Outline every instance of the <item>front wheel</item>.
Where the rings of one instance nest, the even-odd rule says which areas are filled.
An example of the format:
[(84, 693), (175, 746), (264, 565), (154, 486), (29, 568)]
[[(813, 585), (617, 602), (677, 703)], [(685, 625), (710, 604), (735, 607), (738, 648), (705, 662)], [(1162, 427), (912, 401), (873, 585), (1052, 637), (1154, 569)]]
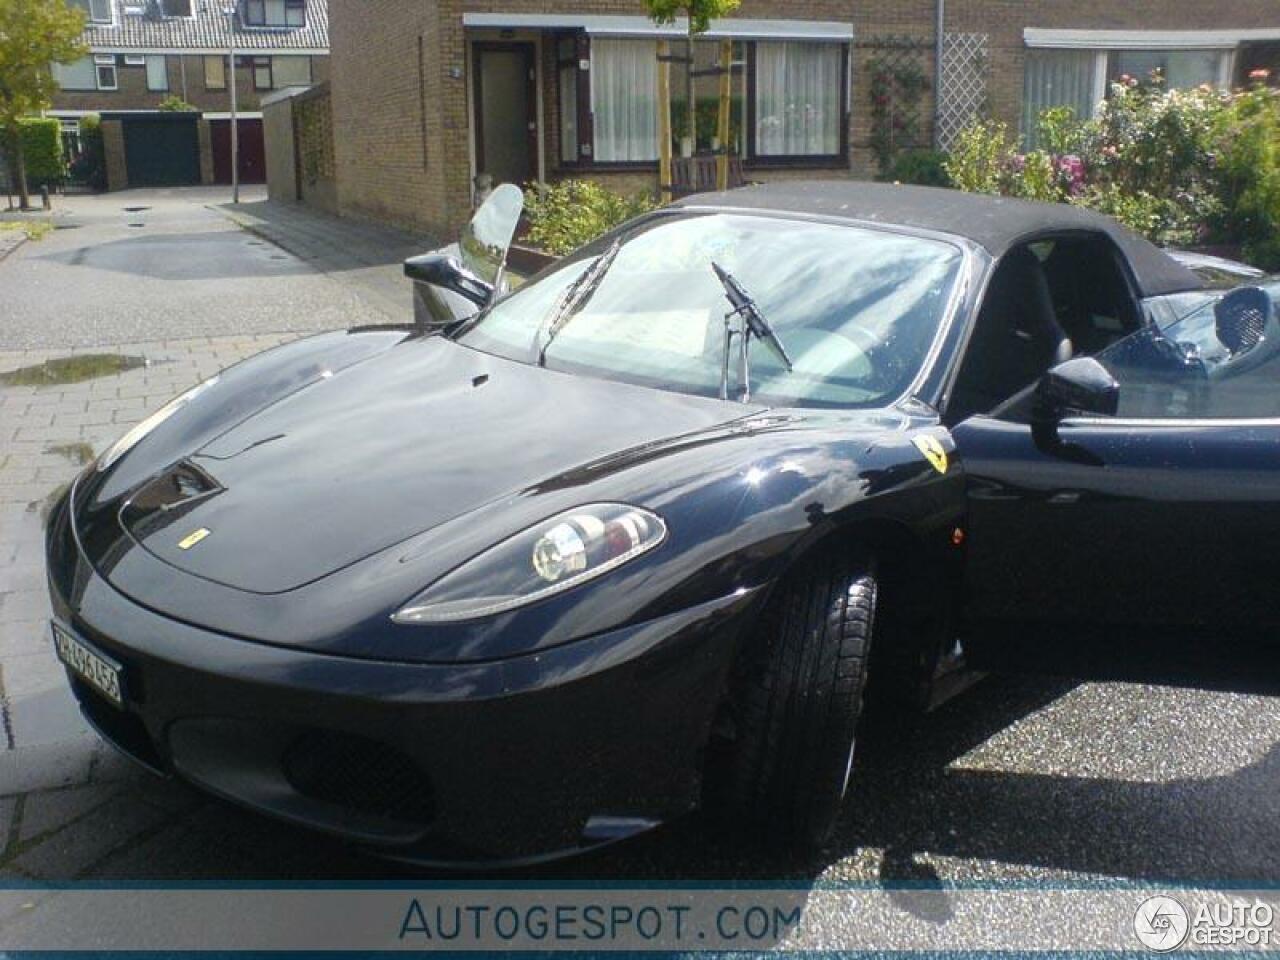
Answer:
[(802, 562), (780, 586), (738, 663), (729, 693), (730, 739), (708, 784), (715, 802), (740, 823), (793, 847), (816, 849), (830, 838), (849, 784), (857, 724), (861, 711), (877, 603), (877, 583), (872, 562), (832, 554)]

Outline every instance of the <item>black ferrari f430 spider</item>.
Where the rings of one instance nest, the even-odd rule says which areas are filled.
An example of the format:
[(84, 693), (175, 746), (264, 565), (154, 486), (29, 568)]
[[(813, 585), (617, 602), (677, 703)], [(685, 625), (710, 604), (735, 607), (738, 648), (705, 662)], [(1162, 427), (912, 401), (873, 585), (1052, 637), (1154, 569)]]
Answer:
[(46, 536), (55, 646), (86, 715), (107, 740), (144, 765), (268, 814), (337, 834), (396, 857), (438, 861), (525, 861), (624, 838), (705, 803), (796, 845), (823, 842), (846, 795), (864, 692), (926, 704), (960, 687), (973, 670), (1040, 658), (1092, 676), (1114, 675), (1123, 652), (1269, 637), (1280, 629), (1276, 549), (1280, 538), (1280, 283), (1241, 272), (1242, 286), (1210, 291), (1188, 264), (1089, 211), (922, 188), (837, 182), (762, 186), (691, 198), (635, 219), (508, 291), (504, 265), (523, 200), (513, 186), (495, 191), (454, 249), (411, 259), (416, 323), (316, 335), (250, 358), (183, 394), (129, 432), (85, 469), (51, 515)]

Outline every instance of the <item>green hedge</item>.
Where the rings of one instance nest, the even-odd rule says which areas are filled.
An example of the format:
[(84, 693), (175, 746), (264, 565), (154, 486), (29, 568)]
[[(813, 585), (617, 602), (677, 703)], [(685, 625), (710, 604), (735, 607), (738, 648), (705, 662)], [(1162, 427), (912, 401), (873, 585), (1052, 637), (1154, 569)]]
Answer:
[[(65, 182), (66, 174), (61, 138), (61, 124), (57, 119), (32, 117), (19, 120), (19, 127), (22, 140), (28, 189), (36, 192), (43, 186), (58, 186)], [(11, 156), (10, 167), (16, 177), (16, 165)]]
[(106, 186), (105, 156), (100, 117), (96, 114), (89, 114), (82, 117), (79, 122), (79, 130), (81, 142), (81, 153), (72, 164), (70, 173), (73, 180), (87, 185), (96, 190), (105, 190)]

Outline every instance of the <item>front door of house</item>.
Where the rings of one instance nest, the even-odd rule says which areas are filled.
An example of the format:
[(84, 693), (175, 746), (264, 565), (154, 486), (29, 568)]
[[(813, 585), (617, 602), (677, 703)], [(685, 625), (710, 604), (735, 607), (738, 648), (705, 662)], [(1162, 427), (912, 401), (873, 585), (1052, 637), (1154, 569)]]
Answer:
[(537, 178), (537, 139), (535, 49), (531, 43), (477, 43), (474, 47), (475, 116), (477, 173), (491, 175), (494, 186), (504, 183), (525, 184)]

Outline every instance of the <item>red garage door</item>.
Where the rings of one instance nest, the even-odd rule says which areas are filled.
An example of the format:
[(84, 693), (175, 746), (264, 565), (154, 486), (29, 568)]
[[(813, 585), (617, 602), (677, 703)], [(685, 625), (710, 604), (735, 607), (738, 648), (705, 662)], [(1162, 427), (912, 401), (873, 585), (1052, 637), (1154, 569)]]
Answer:
[[(264, 183), (266, 179), (263, 128), (261, 119), (238, 119), (239, 178), (241, 183)], [(211, 120), (210, 125), (215, 184), (231, 184), (231, 125), (229, 120)]]

